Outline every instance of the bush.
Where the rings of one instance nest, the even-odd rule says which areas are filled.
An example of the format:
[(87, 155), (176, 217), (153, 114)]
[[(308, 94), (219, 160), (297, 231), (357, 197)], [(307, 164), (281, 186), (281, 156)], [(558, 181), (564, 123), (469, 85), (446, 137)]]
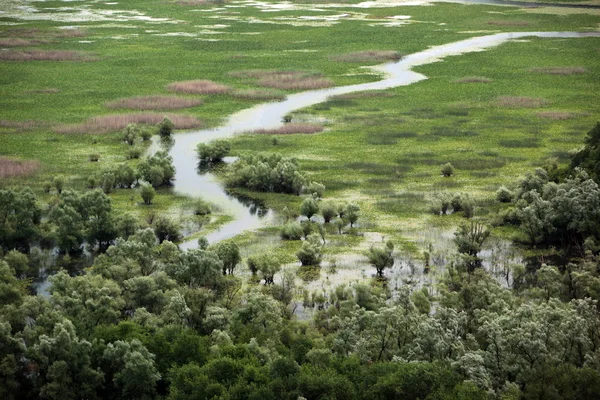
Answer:
[(311, 217), (319, 212), (319, 207), (316, 200), (311, 197), (307, 197), (303, 202), (301, 206), (300, 213), (305, 216), (310, 220)]
[(301, 224), (297, 222), (292, 222), (284, 225), (281, 229), (280, 233), (280, 237), (284, 240), (300, 240), (303, 236), (304, 232)]
[(156, 187), (161, 185), (170, 183), (175, 174), (175, 169), (172, 162), (172, 159), (167, 152), (161, 151), (150, 157), (146, 158), (138, 164), (138, 175), (142, 179)]
[(297, 257), (303, 266), (319, 266), (322, 260), (322, 255), (321, 250), (322, 246), (318, 235), (310, 235), (302, 244), (302, 246), (296, 254)]
[(170, 137), (172, 133), (174, 128), (174, 124), (173, 123), (169, 118), (165, 116), (163, 120), (158, 125), (158, 131), (159, 135), (163, 138)]
[(329, 223), (332, 219), (334, 217), (337, 215), (337, 211), (336, 207), (333, 203), (329, 202), (324, 202), (321, 207), (321, 213), (324, 219), (324, 223)]
[(144, 203), (148, 205), (152, 204), (152, 201), (155, 196), (156, 193), (154, 189), (151, 185), (147, 184), (142, 184), (140, 190), (140, 195)]
[(325, 190), (325, 186), (321, 183), (312, 181), (305, 190), (305, 193), (309, 194), (317, 198), (322, 198), (324, 194)]
[(65, 184), (65, 180), (64, 177), (60, 176), (55, 176), (53, 179), (52, 183), (56, 190), (57, 190), (58, 194), (61, 194)]
[(139, 129), (136, 124), (128, 124), (126, 128), (123, 131), (123, 140), (129, 144), (130, 145), (134, 145), (135, 141), (139, 135)]
[(88, 158), (90, 162), (98, 162), (101, 155), (93, 153), (95, 154), (89, 154)]
[(199, 199), (195, 202), (194, 207), (194, 214), (197, 215), (206, 215), (211, 214), (212, 210), (210, 204), (201, 199)]
[(256, 191), (294, 194), (298, 195), (306, 184), (307, 180), (303, 173), (300, 172), (298, 163), (296, 159), (288, 159), (276, 154), (261, 154), (252, 156), (242, 157), (231, 166), (226, 177), (226, 182), (228, 186), (243, 187)]
[(156, 236), (160, 244), (166, 240), (173, 242), (180, 240), (182, 236), (180, 232), (180, 228), (177, 223), (170, 219), (165, 217), (162, 217), (155, 220), (153, 227)]
[(208, 144), (202, 143), (198, 144), (197, 149), (199, 159), (201, 164), (208, 164), (220, 162), (222, 161), (224, 157), (228, 155), (231, 149), (231, 145), (230, 141), (226, 140), (217, 140), (212, 143)]
[(133, 148), (129, 148), (127, 152), (127, 159), (139, 159), (142, 154), (142, 149), (138, 147), (131, 147)]
[(503, 203), (510, 203), (512, 200), (514, 196), (513, 192), (503, 186), (501, 186), (496, 192), (496, 200)]
[(454, 167), (449, 162), (441, 167), (441, 174), (445, 177), (449, 177), (453, 175), (454, 175)]
[(152, 129), (147, 127), (140, 129), (140, 136), (144, 142), (150, 140), (154, 133)]

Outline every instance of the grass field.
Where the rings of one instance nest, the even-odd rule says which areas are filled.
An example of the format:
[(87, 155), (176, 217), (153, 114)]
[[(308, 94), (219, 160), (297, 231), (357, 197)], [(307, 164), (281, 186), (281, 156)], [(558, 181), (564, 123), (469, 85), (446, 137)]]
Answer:
[[(85, 122), (99, 116), (145, 112), (181, 115), (182, 121), (198, 120), (210, 128), (219, 125), (226, 116), (257, 103), (316, 85), (346, 85), (377, 80), (381, 77), (362, 67), (434, 46), (489, 33), (516, 31), (597, 31), (600, 23), (597, 10), (574, 12), (439, 3), (430, 6), (358, 7), (354, 4), (257, 3), (250, 1), (207, 5), (163, 0), (136, 0), (118, 3), (45, 1), (29, 3), (37, 12), (22, 11), (15, 0), (0, 1), (0, 91), (0, 156), (36, 162), (37, 172), (25, 176), (0, 178), (0, 186), (29, 184), (42, 196), (42, 183), (56, 175), (66, 176), (68, 187), (83, 189), (88, 175), (114, 163), (137, 163), (126, 159), (128, 148), (118, 132), (96, 133)], [(459, 215), (440, 217), (429, 214), (430, 199), (445, 193), (469, 195), (477, 202), (475, 216), (484, 216), (496, 207), (492, 199), (499, 185), (512, 186), (520, 175), (552, 158), (565, 163), (568, 151), (581, 145), (585, 133), (597, 122), (600, 109), (600, 37), (575, 39), (519, 39), (485, 52), (461, 55), (415, 69), (429, 78), (414, 85), (376, 93), (346, 95), (295, 113), (292, 122), (324, 125), (323, 133), (274, 135), (254, 134), (238, 136), (233, 142), (233, 155), (270, 151), (299, 158), (303, 169), (327, 186), (326, 199), (359, 202), (362, 211), (358, 236), (330, 234), (333, 243), (324, 249), (330, 255), (362, 251), (358, 244), (376, 233), (396, 240), (405, 251), (418, 255), (428, 240), (422, 232), (435, 226), (442, 233), (452, 229), (462, 219)], [(116, 208), (146, 215), (164, 211), (183, 221), (188, 235), (199, 229), (213, 229), (228, 218), (219, 214), (212, 222), (196, 221), (186, 209), (191, 201), (161, 188), (154, 206), (144, 207), (133, 190), (118, 190), (111, 195)], [(291, 196), (251, 193), (276, 210), (297, 209), (302, 199)], [(268, 242), (290, 258), (298, 243)], [(274, 234), (271, 227), (257, 237), (243, 237), (248, 249), (256, 247), (262, 236)], [(451, 179), (440, 176), (440, 165), (451, 162), (457, 172)], [(77, 126), (70, 134), (59, 133), (64, 126)], [(91, 153), (102, 156), (97, 163), (88, 162)], [(300, 75), (303, 85), (288, 84)], [(212, 81), (200, 84), (185, 81)]]

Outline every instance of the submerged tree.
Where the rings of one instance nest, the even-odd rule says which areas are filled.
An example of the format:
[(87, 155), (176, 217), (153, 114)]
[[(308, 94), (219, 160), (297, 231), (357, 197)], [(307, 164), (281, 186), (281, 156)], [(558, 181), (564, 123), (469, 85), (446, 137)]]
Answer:
[(465, 223), (461, 225), (454, 235), (455, 235), (454, 241), (458, 249), (458, 252), (463, 256), (468, 272), (472, 272), (476, 268), (481, 267), (482, 260), (478, 257), (478, 253), (480, 252), (483, 244), (489, 236), (491, 232), (490, 228), (480, 222), (471, 220), (470, 223)]
[(367, 254), (368, 259), (370, 264), (376, 268), (378, 278), (379, 277), (383, 277), (384, 271), (387, 268), (391, 268), (394, 264), (394, 259), (392, 254), (394, 249), (394, 245), (390, 240), (386, 244), (385, 248), (378, 248), (372, 246)]

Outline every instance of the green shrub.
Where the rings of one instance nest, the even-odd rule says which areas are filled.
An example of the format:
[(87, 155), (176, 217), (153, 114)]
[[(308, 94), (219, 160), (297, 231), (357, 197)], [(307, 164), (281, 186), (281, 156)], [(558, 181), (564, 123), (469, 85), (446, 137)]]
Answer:
[(441, 174), (445, 177), (449, 177), (453, 175), (454, 175), (454, 168), (451, 163), (447, 163), (441, 167)]
[(284, 225), (281, 229), (280, 233), (280, 237), (284, 240), (299, 240), (303, 237), (304, 233), (303, 228), (301, 224), (297, 222), (292, 222)]
[(503, 186), (501, 186), (496, 192), (496, 200), (503, 203), (510, 203), (512, 200), (514, 196), (513, 192)]
[(147, 184), (142, 184), (140, 188), (140, 195), (144, 203), (144, 204), (151, 205), (156, 193), (154, 189), (151, 185)]

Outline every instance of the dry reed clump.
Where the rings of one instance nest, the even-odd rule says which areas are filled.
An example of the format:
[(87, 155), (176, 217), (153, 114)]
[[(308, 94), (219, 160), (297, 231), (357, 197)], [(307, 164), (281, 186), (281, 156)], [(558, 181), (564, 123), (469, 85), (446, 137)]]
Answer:
[(251, 78), (259, 80), (255, 83), (260, 86), (283, 90), (304, 90), (324, 88), (333, 86), (333, 81), (322, 77), (322, 74), (313, 72), (301, 71), (273, 70), (243, 70), (231, 72), (229, 75), (233, 77), (246, 79)]
[(534, 68), (530, 70), (531, 72), (547, 74), (556, 75), (566, 75), (583, 74), (587, 72), (585, 68), (581, 67), (546, 67), (544, 68)]
[(252, 100), (282, 100), (286, 97), (285, 93), (276, 90), (260, 89), (243, 89), (241, 90), (237, 90), (232, 93), (232, 96), (238, 98)]
[(518, 20), (492, 20), (487, 22), (489, 25), (498, 26), (526, 26), (530, 25), (530, 21)]
[(334, 61), (343, 62), (377, 62), (392, 61), (396, 61), (400, 60), (404, 56), (400, 53), (395, 51), (379, 51), (374, 50), (370, 51), (364, 51), (354, 52), (332, 56), (331, 55), (330, 60)]
[(21, 51), (9, 50), (0, 52), (0, 60), (11, 61), (83, 61), (88, 62), (97, 60), (97, 58), (89, 53), (85, 53), (73, 51), (53, 50), (23, 50)]
[(17, 38), (9, 37), (7, 38), (0, 38), (0, 47), (20, 47), (37, 46), (35, 45), (50, 43), (46, 40), (36, 39), (31, 39), (33, 40)]
[(471, 77), (465, 77), (454, 81), (454, 83), (488, 83), (492, 82), (492, 79), (484, 77), (473, 76)]
[(5, 157), (0, 156), (0, 179), (6, 179), (21, 176), (27, 176), (32, 174), (39, 169), (40, 165), (39, 161), (19, 160), (12, 159)]
[(539, 98), (521, 97), (515, 96), (502, 96), (497, 98), (497, 105), (504, 107), (523, 108), (535, 108), (540, 107), (548, 103), (546, 99)]
[(312, 134), (322, 132), (324, 128), (323, 126), (319, 125), (304, 123), (288, 123), (279, 128), (271, 129), (260, 129), (253, 131), (253, 133), (262, 134)]
[(45, 123), (38, 121), (30, 120), (22, 121), (0, 120), (0, 128), (13, 129), (20, 132), (37, 128), (46, 125)]
[(177, 92), (192, 94), (223, 94), (227, 93), (232, 89), (228, 86), (224, 85), (208, 80), (193, 80), (187, 81), (175, 82), (167, 85), (167, 89), (172, 91)]
[(80, 124), (66, 125), (62, 125), (55, 128), (55, 132), (69, 134), (106, 133), (118, 131), (133, 123), (138, 124), (142, 124), (155, 125), (162, 121), (165, 116), (169, 118), (174, 124), (176, 129), (188, 129), (202, 127), (202, 122), (196, 118), (190, 115), (174, 114), (144, 113), (138, 114), (118, 114), (95, 117), (89, 119), (85, 122)]
[(135, 96), (137, 97), (124, 98), (105, 103), (106, 107), (116, 109), (156, 110), (162, 110), (188, 108), (197, 106), (203, 103), (200, 99), (193, 99), (171, 96)]
[[(14, 28), (8, 30), (3, 33), (3, 36), (11, 37), (16, 38), (34, 38), (38, 40), (46, 40), (49, 38), (58, 38), (81, 37), (85, 36), (85, 32), (78, 28), (70, 29), (43, 30), (35, 28)], [(43, 37), (43, 39), (39, 38)]]
[(536, 114), (539, 118), (555, 120), (567, 120), (572, 118), (575, 117), (575, 114), (568, 112), (560, 112), (557, 111), (553, 112), (541, 112)]
[(380, 91), (366, 91), (362, 92), (358, 92), (339, 95), (332, 96), (328, 99), (333, 100), (339, 100), (337, 99), (345, 100), (349, 100), (362, 98), (383, 97), (391, 97), (395, 96), (392, 93)]

